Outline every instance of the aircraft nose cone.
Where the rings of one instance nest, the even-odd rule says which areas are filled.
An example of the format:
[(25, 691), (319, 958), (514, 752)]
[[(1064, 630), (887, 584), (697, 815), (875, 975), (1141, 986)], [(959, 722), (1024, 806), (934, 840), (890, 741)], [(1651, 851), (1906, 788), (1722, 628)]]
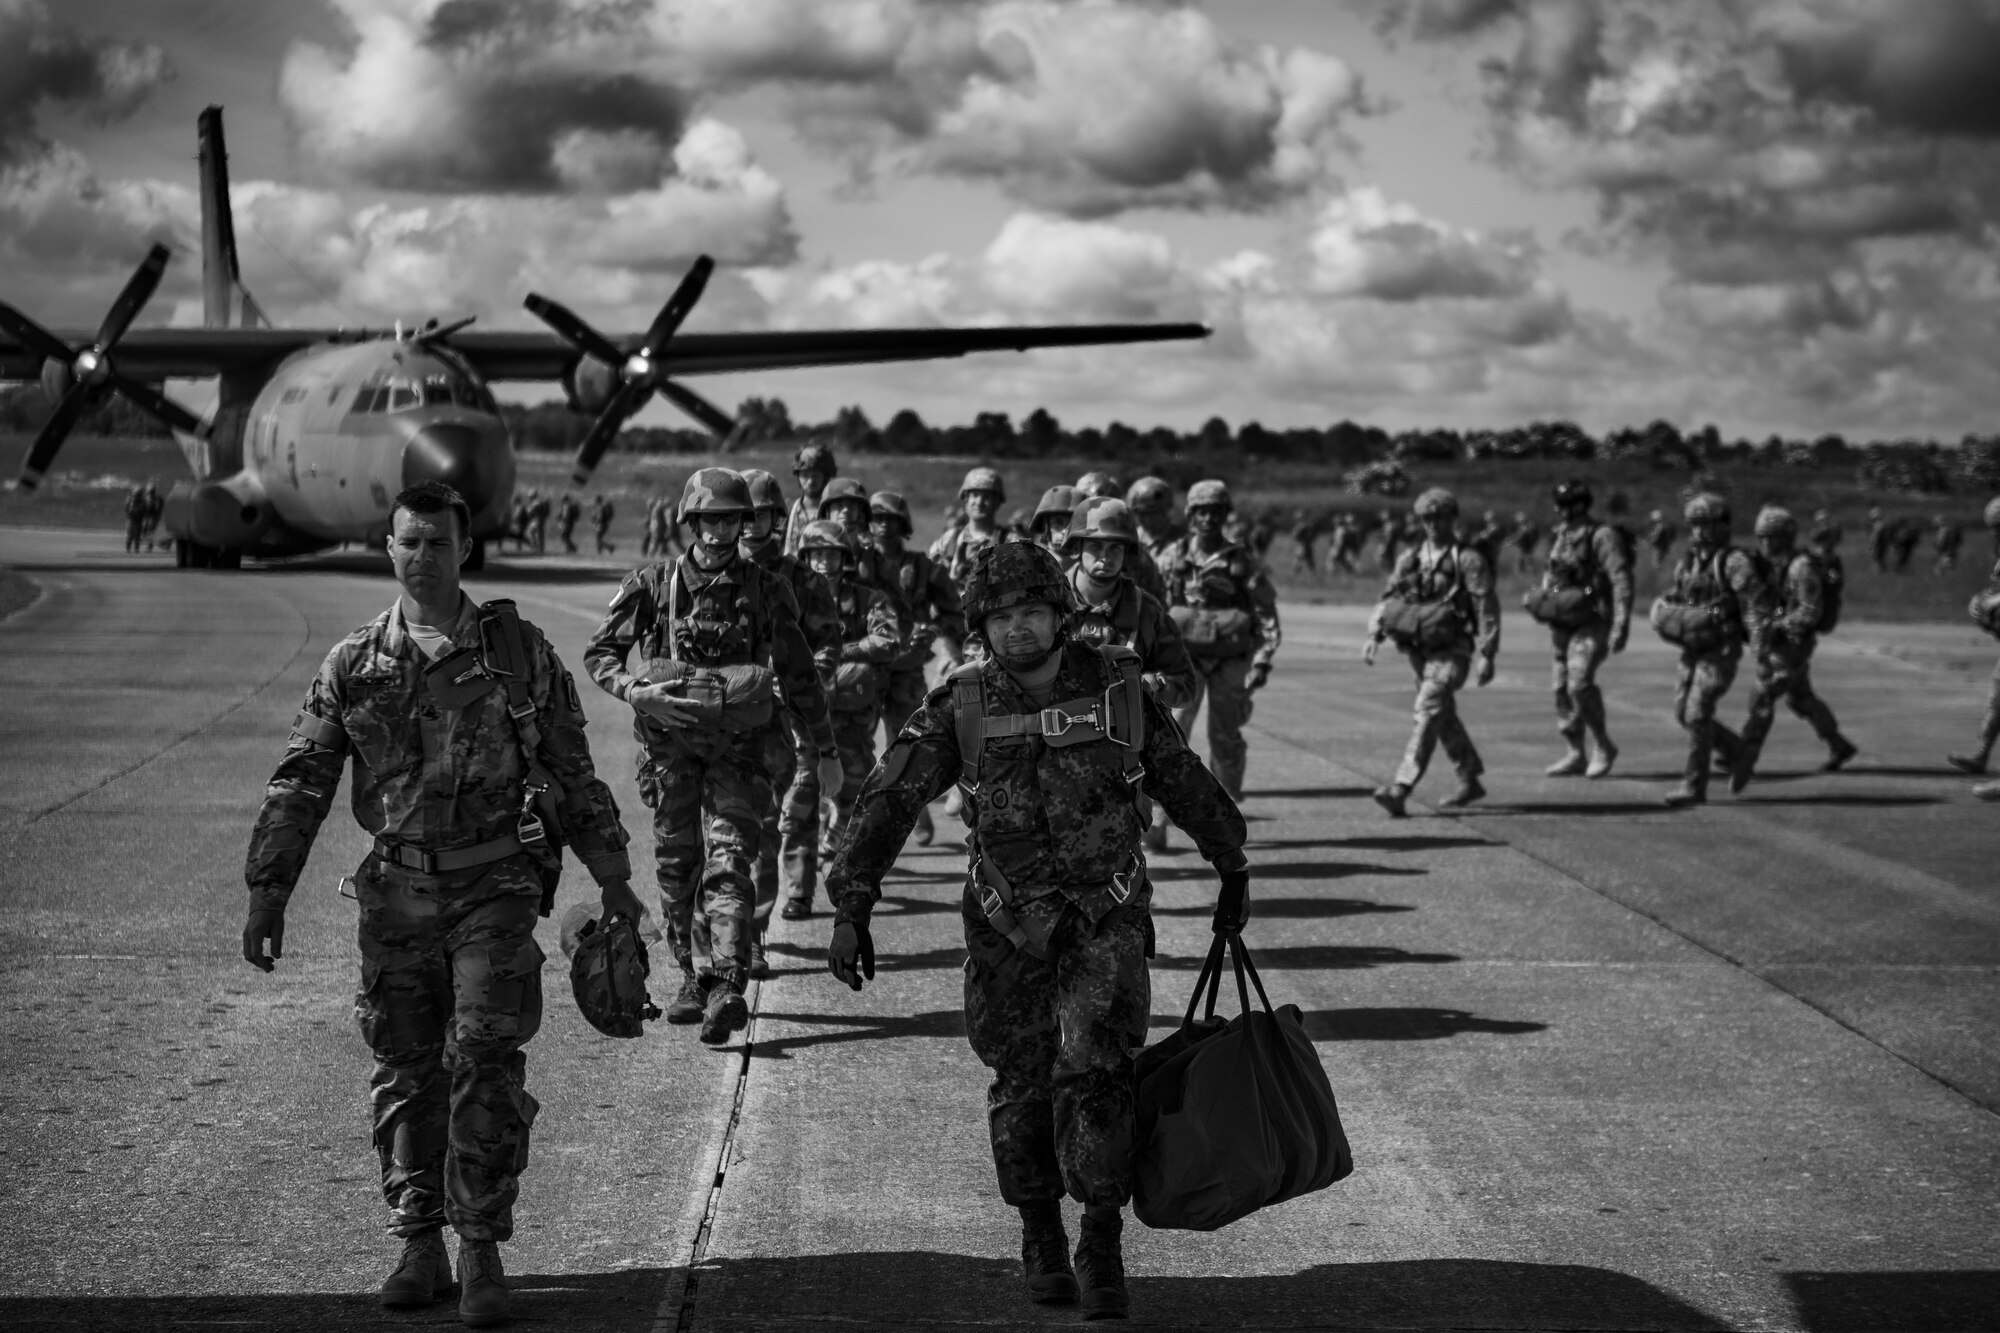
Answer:
[(458, 491), (475, 514), (480, 513), (494, 488), (498, 471), (489, 444), (477, 428), (457, 423), (432, 423), (421, 428), (407, 441), (403, 454), (403, 480), (405, 487), (427, 480), (438, 480)]

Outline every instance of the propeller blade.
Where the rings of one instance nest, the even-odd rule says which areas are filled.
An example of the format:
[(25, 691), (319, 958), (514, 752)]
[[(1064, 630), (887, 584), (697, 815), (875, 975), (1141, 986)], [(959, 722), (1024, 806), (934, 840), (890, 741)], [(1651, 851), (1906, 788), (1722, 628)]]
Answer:
[(85, 386), (78, 384), (72, 386), (59, 401), (25, 457), (18, 479), (18, 487), (32, 491), (38, 487), (47, 469), (88, 403), (90, 392)]
[(77, 351), (32, 319), (6, 304), (0, 302), (0, 327), (31, 351), (47, 359), (58, 361), (67, 367), (73, 360)]
[(143, 382), (120, 375), (114, 375), (111, 380), (112, 387), (143, 410), (170, 427), (188, 433), (202, 433), (203, 424), (200, 418)]
[(644, 355), (650, 360), (654, 358), (670, 339), (698, 301), (714, 268), (714, 261), (707, 254), (698, 258), (661, 310), (647, 334), (643, 346)]
[(600, 361), (615, 368), (626, 360), (626, 354), (564, 305), (531, 293), (524, 301), (526, 308), (547, 324), (570, 345)]
[(95, 345), (101, 349), (108, 349), (120, 339), (139, 312), (151, 298), (159, 283), (171, 253), (165, 245), (155, 244), (127, 284), (107, 314), (98, 332)]
[(627, 418), (642, 408), (652, 395), (652, 387), (642, 384), (625, 384), (619, 389), (579, 446), (572, 462), (571, 484), (582, 486), (586, 483)]
[(726, 438), (734, 431), (736, 423), (731, 416), (702, 396), (676, 382), (663, 380), (655, 386), (659, 393), (718, 437)]

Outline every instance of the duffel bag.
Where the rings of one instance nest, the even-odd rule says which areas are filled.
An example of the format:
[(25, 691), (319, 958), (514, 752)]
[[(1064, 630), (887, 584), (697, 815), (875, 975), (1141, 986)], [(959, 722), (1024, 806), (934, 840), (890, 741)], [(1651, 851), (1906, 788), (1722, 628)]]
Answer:
[(865, 712), (877, 706), (882, 680), (881, 670), (876, 664), (864, 662), (844, 662), (837, 665), (829, 702), (832, 711), (846, 713)]
[(775, 706), (775, 673), (765, 666), (748, 664), (721, 666), (694, 665), (674, 659), (656, 659), (648, 663), (646, 682), (669, 685), (672, 693), (697, 705), (698, 715), (692, 729), (704, 731), (742, 732), (755, 730), (771, 722)]
[(1423, 603), (1390, 596), (1383, 603), (1382, 628), (1385, 634), (1401, 648), (1433, 651), (1447, 648), (1467, 637), (1463, 619), (1453, 599)]
[(1986, 589), (1974, 595), (1968, 605), (1968, 613), (1975, 623), (1990, 634), (2000, 637), (2000, 587)]
[(1169, 615), (1181, 633), (1185, 645), (1192, 655), (1211, 658), (1247, 656), (1254, 652), (1258, 643), (1256, 619), (1251, 612), (1239, 608), (1219, 609), (1177, 605), (1169, 608)]
[(1598, 616), (1598, 603), (1594, 590), (1579, 586), (1551, 587), (1545, 583), (1531, 588), (1524, 594), (1523, 603), (1526, 610), (1538, 622), (1560, 629), (1574, 629), (1589, 623)]
[(1663, 640), (1691, 651), (1703, 651), (1720, 646), (1727, 636), (1728, 622), (1724, 609), (1715, 604), (1692, 604), (1676, 601), (1664, 595), (1654, 601), (1649, 617), (1652, 625)]
[[(1178, 1030), (1136, 1059), (1135, 1214), (1147, 1227), (1212, 1231), (1263, 1207), (1322, 1189), (1352, 1173), (1353, 1161), (1330, 1084), (1295, 1004), (1272, 1008), (1238, 932), (1218, 932)], [(1242, 1013), (1226, 1023), (1214, 1013), (1225, 948), (1234, 966)], [(1245, 984), (1246, 972), (1262, 1006), (1253, 1009)], [(1205, 994), (1207, 1011), (1199, 1021), (1194, 1014)]]

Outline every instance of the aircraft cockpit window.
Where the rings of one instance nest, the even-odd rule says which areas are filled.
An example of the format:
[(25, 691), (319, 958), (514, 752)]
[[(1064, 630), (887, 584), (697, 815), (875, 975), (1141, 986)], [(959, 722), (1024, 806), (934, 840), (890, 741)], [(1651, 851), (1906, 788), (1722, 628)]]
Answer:
[(387, 387), (383, 385), (367, 385), (358, 391), (351, 411), (356, 414), (377, 413), (386, 410)]
[(482, 407), (475, 389), (467, 380), (455, 378), (451, 382), (452, 397), (455, 405), (479, 411)]
[(450, 405), (453, 401), (452, 383), (449, 377), (441, 375), (434, 375), (426, 379), (423, 384), (423, 400), (426, 405)]
[(386, 411), (397, 412), (413, 408), (421, 404), (421, 396), (416, 386), (406, 381), (398, 381), (389, 386), (389, 399)]

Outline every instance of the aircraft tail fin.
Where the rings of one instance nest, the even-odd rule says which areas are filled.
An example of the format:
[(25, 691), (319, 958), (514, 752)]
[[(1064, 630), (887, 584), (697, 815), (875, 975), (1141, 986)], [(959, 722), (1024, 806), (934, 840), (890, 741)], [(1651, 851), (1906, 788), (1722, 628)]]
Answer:
[(222, 124), (222, 107), (211, 105), (201, 112), (198, 121), (204, 308), (204, 326), (212, 328), (271, 326), (269, 320), (241, 282), (229, 191), (227, 157)]

